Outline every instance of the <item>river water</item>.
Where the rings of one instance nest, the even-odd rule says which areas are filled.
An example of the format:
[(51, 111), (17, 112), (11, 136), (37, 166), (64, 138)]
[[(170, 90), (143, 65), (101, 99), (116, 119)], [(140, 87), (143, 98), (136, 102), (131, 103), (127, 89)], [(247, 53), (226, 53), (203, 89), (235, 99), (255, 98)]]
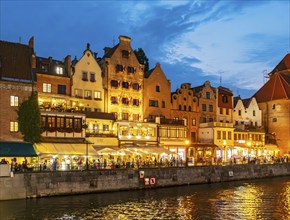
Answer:
[(106, 193), (46, 198), (28, 200), (0, 201), (0, 220), (9, 219), (106, 219), (110, 220), (121, 219), (182, 219), (186, 220), (195, 219), (200, 219), (247, 220), (258, 219), (285, 220), (290, 219), (290, 177), (281, 177), (277, 178), (211, 184), (183, 186), (148, 190), (142, 190)]

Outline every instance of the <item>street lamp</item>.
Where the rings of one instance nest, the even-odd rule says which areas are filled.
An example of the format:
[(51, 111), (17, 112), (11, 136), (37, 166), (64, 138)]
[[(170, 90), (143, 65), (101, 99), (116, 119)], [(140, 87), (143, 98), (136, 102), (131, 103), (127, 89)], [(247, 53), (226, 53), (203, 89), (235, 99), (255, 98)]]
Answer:
[(83, 126), (82, 126), (85, 130), (85, 137), (84, 141), (86, 145), (86, 170), (88, 170), (88, 140), (86, 140), (86, 130), (88, 127), (88, 125), (87, 124), (83, 124)]

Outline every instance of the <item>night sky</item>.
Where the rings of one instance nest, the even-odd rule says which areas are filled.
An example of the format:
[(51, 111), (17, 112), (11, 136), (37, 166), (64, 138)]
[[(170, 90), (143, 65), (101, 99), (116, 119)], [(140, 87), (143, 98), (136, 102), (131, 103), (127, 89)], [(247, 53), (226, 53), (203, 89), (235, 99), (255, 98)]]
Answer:
[(171, 83), (173, 92), (183, 83), (190, 83), (194, 86), (202, 85), (208, 79), (214, 87), (221, 85), (229, 88), (233, 91), (235, 96), (239, 94), (244, 98), (252, 96), (265, 82), (263, 75), (271, 71), (290, 50), (290, 0), (248, 0), (232, 1), (228, 0), (216, 1), (206, 0), (192, 1), (73, 1), (12, 1), (0, 0), (0, 39), (2, 40), (27, 44), (30, 37), (34, 35), (36, 56), (50, 57), (61, 60), (67, 55), (71, 55), (72, 59), (76, 56), (80, 58), (89, 42), (92, 50), (102, 57), (104, 47), (112, 47), (119, 42), (118, 35), (131, 36), (133, 49), (143, 48), (149, 60), (152, 69), (158, 61)]

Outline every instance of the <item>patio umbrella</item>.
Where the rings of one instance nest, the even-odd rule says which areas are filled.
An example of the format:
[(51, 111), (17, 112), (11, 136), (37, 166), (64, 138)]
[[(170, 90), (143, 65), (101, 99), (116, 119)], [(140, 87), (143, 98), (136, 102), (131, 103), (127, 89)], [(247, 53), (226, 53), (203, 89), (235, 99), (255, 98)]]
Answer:
[(100, 155), (116, 155), (117, 153), (117, 151), (113, 149), (107, 147), (100, 150), (97, 150), (97, 153)]

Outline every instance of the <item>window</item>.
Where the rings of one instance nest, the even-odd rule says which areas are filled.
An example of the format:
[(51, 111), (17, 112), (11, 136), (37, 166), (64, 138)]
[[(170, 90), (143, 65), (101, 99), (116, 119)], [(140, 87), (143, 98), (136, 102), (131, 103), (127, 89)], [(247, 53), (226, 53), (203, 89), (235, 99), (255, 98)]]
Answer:
[(73, 118), (65, 118), (65, 127), (68, 128), (73, 128)]
[(134, 121), (138, 121), (139, 119), (139, 114), (133, 114), (133, 119)]
[(56, 67), (56, 74), (61, 75), (63, 74), (63, 68), (61, 67)]
[(137, 92), (140, 88), (139, 84), (137, 83), (133, 83), (132, 88), (134, 89), (132, 90), (137, 90)]
[(220, 113), (222, 116), (223, 112), (223, 108), (220, 108)]
[(178, 110), (182, 111), (181, 110), (181, 105), (179, 105), (178, 108)]
[(99, 108), (94, 108), (94, 112), (101, 112), (101, 109)]
[(128, 66), (127, 71), (129, 73), (134, 73), (135, 72), (135, 68), (133, 67)]
[(18, 122), (14, 121), (10, 121), (10, 132), (18, 132)]
[(228, 132), (228, 140), (231, 140), (232, 139), (231, 135), (233, 134), (230, 132)]
[(109, 125), (105, 125), (104, 123), (103, 127), (103, 131), (109, 131)]
[(238, 115), (241, 116), (241, 110), (238, 110)]
[(221, 131), (217, 131), (217, 139), (221, 139)]
[(185, 105), (184, 104), (183, 110), (186, 111), (187, 110), (187, 106)]
[(213, 118), (209, 118), (208, 121), (209, 122), (213, 122)]
[(213, 112), (213, 105), (209, 105), (209, 112)]
[(82, 90), (78, 89), (75, 89), (75, 97), (78, 98), (82, 98)]
[(92, 99), (92, 91), (90, 90), (85, 90), (84, 93), (84, 98), (87, 99)]
[(117, 98), (118, 97), (112, 96), (111, 99), (111, 104), (117, 104), (118, 103)]
[(53, 116), (48, 116), (47, 119), (47, 127), (50, 128), (55, 128), (56, 126), (56, 118)]
[(82, 80), (84, 81), (88, 81), (88, 73), (86, 72), (82, 72)]
[(66, 85), (58, 85), (58, 94), (66, 94)]
[(149, 100), (149, 106), (158, 107), (158, 100)]
[(256, 116), (255, 111), (254, 109), (253, 112), (253, 116)]
[(277, 118), (272, 118), (272, 122), (275, 122), (273, 123), (277, 122)]
[(66, 118), (61, 117), (57, 117), (57, 124), (56, 122), (57, 128), (64, 128), (65, 120), (64, 119)]
[(191, 106), (188, 106), (188, 111), (191, 111)]
[(194, 119), (196, 118), (192, 119), (192, 126), (196, 126), (196, 119)]
[(41, 64), (41, 70), (44, 72), (48, 72), (48, 64)]
[(226, 115), (229, 115), (229, 110), (230, 109), (226, 108)]
[(139, 106), (139, 99), (133, 99), (133, 105), (138, 106)]
[(116, 80), (111, 80), (111, 87), (116, 87), (116, 89), (119, 85), (118, 81)]
[(19, 104), (19, 100), (18, 96), (10, 96), (10, 106), (18, 106)]
[(224, 103), (228, 103), (228, 97), (226, 95), (222, 95), (222, 102)]
[(202, 104), (202, 111), (206, 111), (206, 104)]
[(162, 101), (162, 108), (165, 108), (165, 101)]
[(276, 105), (275, 107), (275, 104), (273, 104), (272, 109), (275, 109)]
[(122, 50), (122, 57), (127, 58), (130, 56), (130, 52), (126, 50)]
[(101, 92), (99, 91), (94, 91), (94, 99), (97, 100), (101, 100)]
[(118, 120), (118, 113), (116, 112), (112, 112), (112, 113), (116, 120), (117, 118)]
[(128, 113), (122, 113), (122, 120), (128, 120)]
[(129, 87), (129, 83), (127, 82), (122, 82), (122, 88), (124, 88), (128, 89)]
[(205, 117), (201, 117), (200, 119), (200, 123), (206, 123), (206, 118)]
[(95, 73), (90, 73), (90, 80), (91, 82), (95, 82), (96, 81), (95, 78)]
[(74, 129), (82, 129), (82, 119), (80, 118), (74, 118)]
[(156, 85), (156, 92), (160, 92), (160, 86), (158, 85)]
[(47, 93), (51, 93), (51, 84), (45, 83), (43, 83), (43, 92)]
[(122, 104), (128, 105), (129, 103), (129, 99), (127, 98), (122, 98)]
[(122, 65), (117, 64), (116, 67), (116, 71), (119, 72), (123, 71), (123, 69), (124, 69)]
[(225, 141), (226, 137), (226, 131), (223, 131), (222, 133), (222, 137)]
[(206, 99), (210, 99), (210, 92), (206, 92)]

